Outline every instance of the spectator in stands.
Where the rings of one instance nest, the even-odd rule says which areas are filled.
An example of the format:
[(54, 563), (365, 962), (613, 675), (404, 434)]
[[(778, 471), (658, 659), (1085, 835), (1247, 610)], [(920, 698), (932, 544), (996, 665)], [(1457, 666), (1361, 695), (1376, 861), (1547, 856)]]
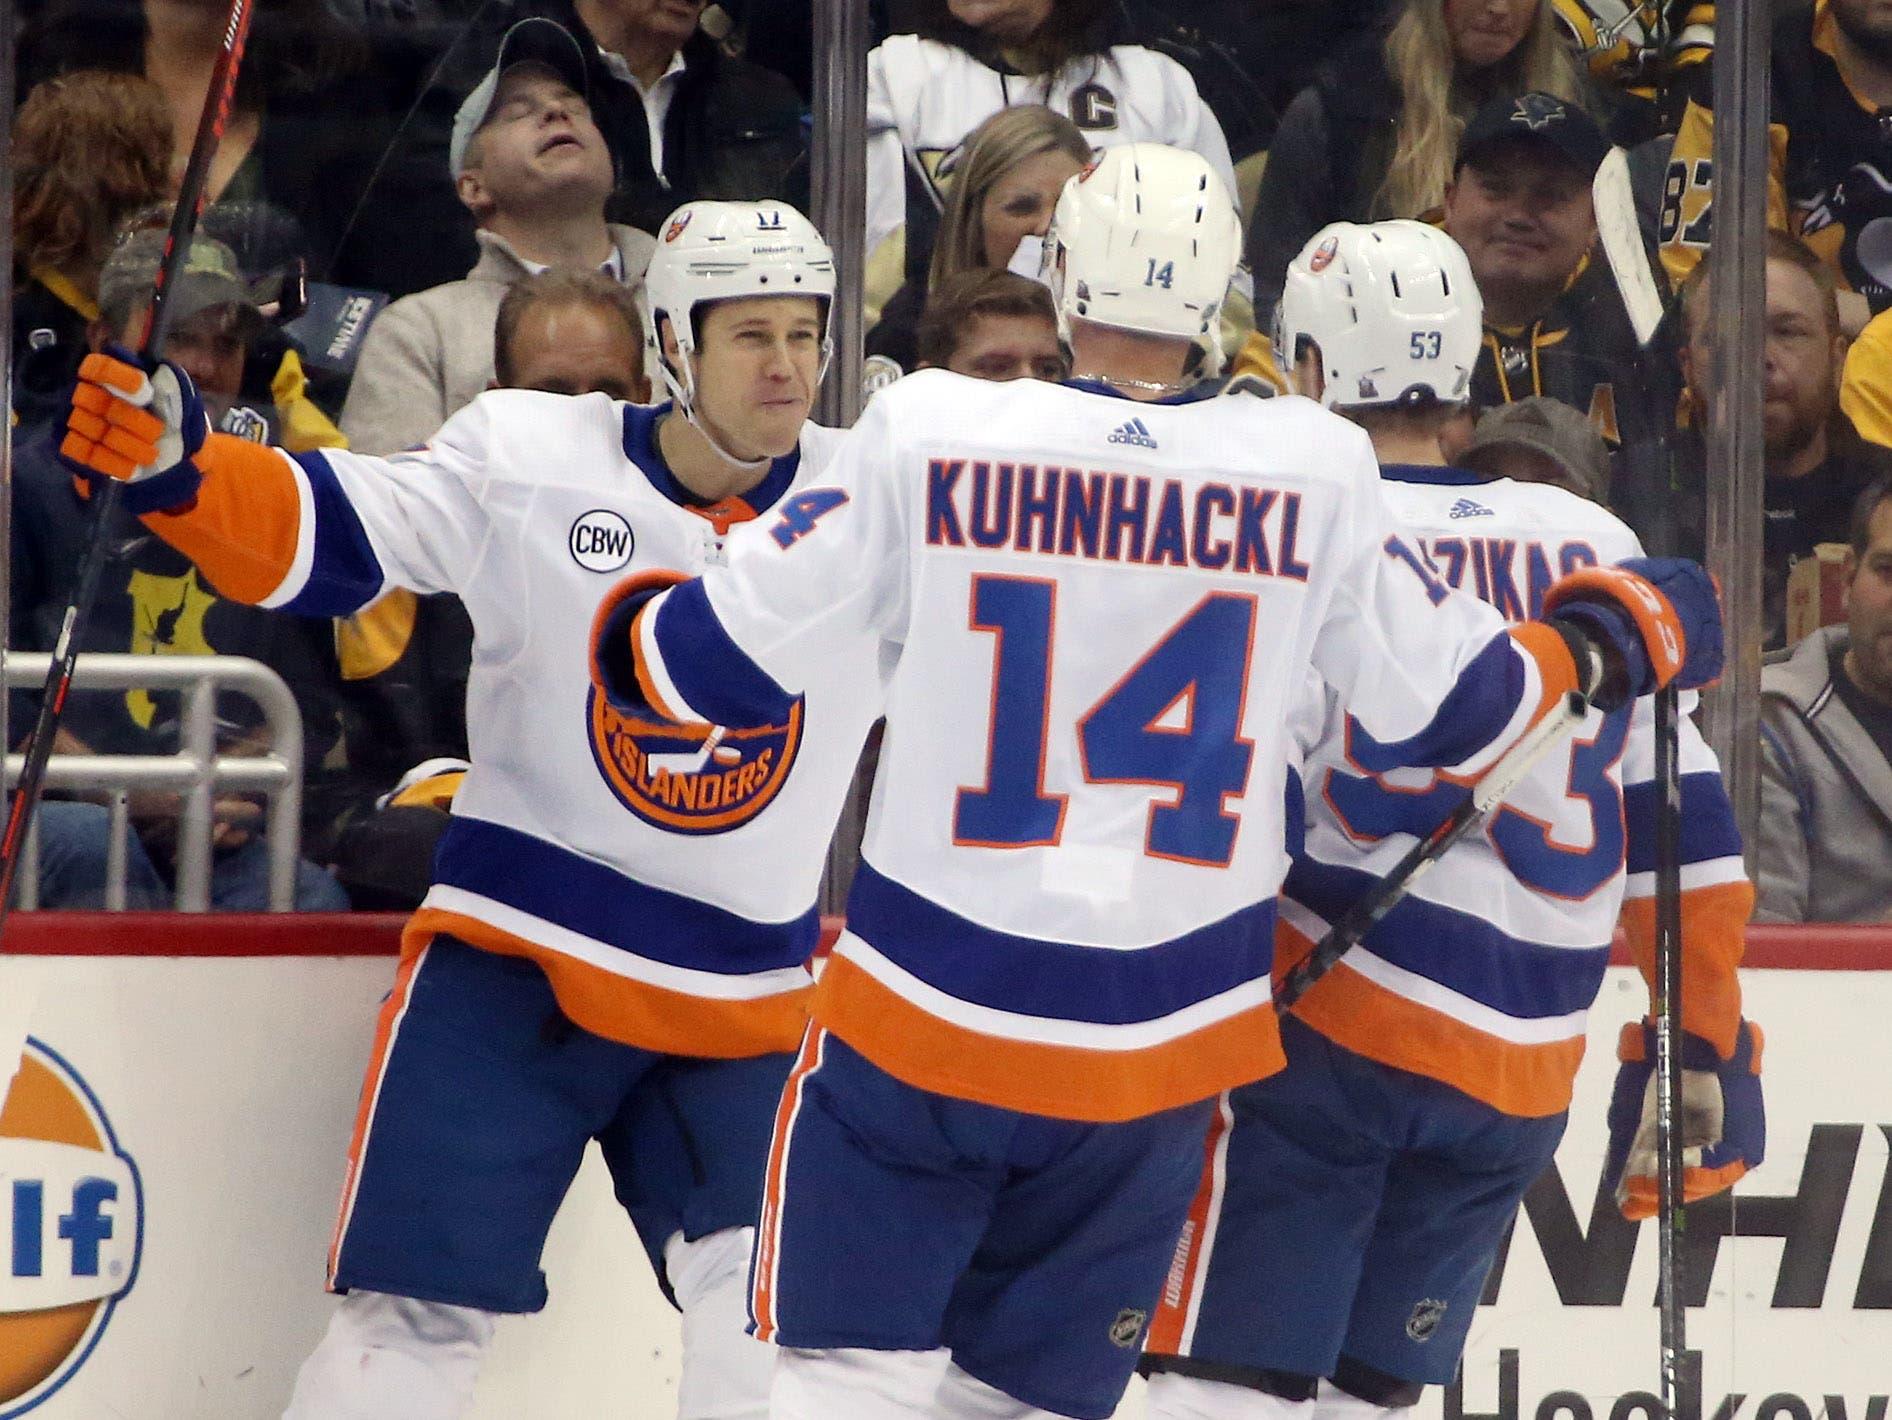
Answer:
[(1846, 625), (1823, 628), (1804, 639), (1787, 659), (1763, 669), (1761, 705), (1761, 805), (1755, 921), (1892, 922), (1892, 483), (1881, 477), (1861, 494), (1853, 511)]
[[(1785, 643), (1785, 588), (1792, 566), (1822, 543), (1846, 542), (1854, 503), (1864, 486), (1892, 472), (1892, 450), (1865, 441), (1839, 406), (1839, 376), (1845, 348), (1831, 270), (1801, 242), (1775, 229), (1767, 236), (1764, 416), (1764, 646), (1774, 650)], [(1704, 432), (1713, 416), (1716, 393), (1708, 315), (1711, 296), (1707, 263), (1701, 263), (1681, 291), (1688, 332), (1682, 358), (1692, 422)], [(1694, 464), (1687, 484), (1702, 485), (1700, 440), (1688, 445)]]
[(76, 71), (38, 84), (15, 115), (12, 146), (14, 285), (12, 314), (13, 408), (23, 426), (31, 427), (63, 411), (87, 346), (86, 326), (97, 317), (98, 274), (123, 223), (135, 213), (166, 196), (170, 190), (171, 122), (162, 91), (141, 76), (93, 71)]
[(382, 311), (369, 331), (342, 416), (342, 426), (356, 452), (386, 455), (429, 439), (444, 421), (489, 385), (494, 375), (493, 334), (496, 313), (510, 285), (551, 265), (600, 270), (627, 286), (640, 281), (654, 241), (645, 232), (605, 223), (605, 206), (613, 185), (611, 159), (587, 102), (592, 81), (581, 46), (569, 32), (547, 19), (523, 20), (506, 33), (492, 69), (461, 106), (448, 156), (461, 199), (476, 224), (481, 259), (464, 278), (403, 298)]
[(1177, 61), (1127, 40), (1127, 28), (1109, 0), (925, 0), (916, 34), (892, 35), (869, 55), (867, 188), (867, 317), (870, 325), (902, 282), (920, 280), (928, 266), (944, 201), (970, 133), (1000, 108), (1037, 103), (1068, 116), (1093, 147), (1152, 140), (1200, 152), (1214, 167), (1232, 197), (1238, 188), (1221, 126)]
[(917, 345), (919, 367), (941, 367), (969, 377), (999, 381), (1026, 377), (1055, 383), (1067, 377), (1070, 363), (1059, 337), (1055, 310), (1048, 289), (1037, 281), (1003, 270), (975, 269), (950, 278), (936, 287), (919, 323)]
[[(1247, 257), (1254, 274), (1256, 309), (1269, 312), (1278, 298), (1287, 266), (1314, 233), (1329, 222), (1427, 216), (1443, 203), (1467, 120), (1493, 97), (1537, 90), (1571, 102), (1584, 96), (1584, 81), (1558, 29), (1551, 0), (1407, 0), (1389, 32), (1366, 34), (1336, 54), (1288, 108), (1275, 135), (1248, 234)], [(1235, 370), (1271, 375), (1275, 366), (1260, 328)]]
[(1863, 437), (1881, 446), (1892, 446), (1892, 310), (1872, 318), (1847, 350), (1843, 367), (1840, 397), (1841, 408)]
[[(447, 809), (468, 764), (464, 705), (474, 631), (459, 598), (447, 592), (422, 597), (395, 587), (362, 611), (337, 622), (337, 649), (343, 683), (344, 739), (358, 793), (348, 809), (333, 855), (336, 873), (357, 906), (387, 911), (415, 909), (431, 881), (433, 848), (447, 825)], [(554, 269), (513, 283), (498, 306), (494, 342), (494, 388), (523, 388), (573, 395), (600, 392), (614, 399), (642, 402), (648, 398), (641, 317), (629, 290), (601, 273)]]
[(1705, 79), (1714, 44), (1715, 4), (1710, 0), (1656, 0), (1652, 3), (1625, 4), (1622, 0), (1551, 0), (1568, 39), (1585, 62), (1595, 88), (1611, 100), (1611, 135), (1625, 149), (1661, 135), (1674, 135), (1690, 90)]
[[(322, 5), (265, 0), (256, 9), (238, 81), (236, 100), (208, 175), (207, 197), (212, 204), (240, 204), (258, 228), (253, 241), (222, 226), (217, 232), (254, 274), (274, 265), (283, 251), (304, 257), (316, 276), (328, 273), (340, 238), (392, 129), (395, 99), (376, 53)], [(194, 138), (227, 18), (227, 6), (159, 0), (53, 0), (21, 35), (20, 76), (27, 85), (78, 68), (140, 74), (159, 85), (170, 112), (172, 174), (181, 176)]]
[[(1892, 130), (1883, 120), (1892, 99), (1892, 11), (1880, 0), (1824, 0), (1786, 8), (1775, 21), (1771, 44), (1768, 224), (1799, 237), (1825, 262), (1838, 284), (1842, 329), (1856, 335), (1874, 314), (1892, 305), (1892, 247), (1864, 234), (1892, 219)], [(1708, 250), (1713, 192), (1713, 117), (1711, 85), (1699, 81), (1693, 87), (1671, 154), (1659, 227), (1663, 259), (1678, 286)]]
[(969, 271), (1007, 268), (1025, 236), (1043, 238), (1063, 185), (1091, 159), (1092, 147), (1076, 125), (1059, 113), (1039, 105), (1020, 105), (1000, 110), (980, 124), (967, 138), (941, 213), (940, 227), (925, 279), (909, 281), (883, 307), (880, 320), (869, 333), (864, 347), (889, 379), (917, 367), (916, 327), (931, 292), (953, 277)]
[[(791, 82), (757, 63), (724, 53), (699, 27), (704, 0), (498, 0), (478, 8), (404, 133), (369, 203), (387, 235), (379, 244), (390, 247), (375, 278), (358, 282), (402, 295), (452, 280), (470, 266), (477, 253), (456, 232), (457, 204), (437, 168), (448, 147), (452, 119), (463, 99), (487, 72), (509, 27), (527, 17), (554, 19), (575, 37), (586, 59), (591, 114), (615, 163), (616, 183), (605, 212), (611, 222), (651, 232), (674, 207), (696, 199), (753, 200), (780, 198), (805, 208), (808, 181), (805, 109)], [(442, 234), (437, 240), (413, 242), (413, 229)]]
[(642, 320), (630, 289), (601, 273), (553, 269), (513, 285), (500, 305), (495, 322), (495, 388), (522, 388), (569, 395), (604, 393), (614, 400), (648, 403), (651, 388), (645, 373)]
[(1489, 409), (1478, 418), (1467, 443), (1452, 457), (1455, 464), (1491, 478), (1509, 478), (1517, 481), (1554, 484), (1590, 501), (1603, 503), (1609, 482), (1608, 448), (1592, 423), (1572, 407), (1555, 399), (1533, 396)]
[[(300, 748), (307, 783), (337, 740), (338, 717), (324, 625), (224, 601), (189, 564), (129, 515), (120, 515), (82, 650), (152, 654), (235, 654), (259, 659), (285, 679), (303, 715), (304, 741)], [(262, 441), (277, 435), (283, 424), (274, 410), (240, 403), (245, 348), (262, 321), (229, 249), (201, 237), (192, 244), (169, 298), (171, 327), (162, 352), (192, 375), (216, 427)], [(92, 521), (69, 472), (53, 455), (54, 423), (16, 452), (11, 561), (11, 645), (48, 650), (55, 641)], [(54, 748), (68, 753), (170, 753), (177, 747), (177, 696), (137, 691), (74, 693)], [(219, 910), (260, 910), (267, 905), (267, 848), (261, 838), (259, 805), (236, 794), (217, 799), (210, 901)], [(60, 810), (42, 824), (47, 872), (42, 882), (43, 907), (95, 905), (102, 899), (106, 845), (104, 812)], [(93, 348), (130, 343), (150, 302), (164, 239), (162, 231), (139, 231), (119, 243), (100, 274), (99, 316), (88, 333)], [(135, 904), (161, 906), (174, 857), (177, 795), (141, 793), (132, 799), (137, 841), (131, 873)], [(238, 754), (260, 746), (260, 727), (247, 700), (234, 696), (218, 706), (220, 751)], [(306, 910), (340, 910), (349, 904), (334, 878), (306, 859), (297, 870), (296, 906)], [(305, 795), (304, 845), (319, 852), (321, 794)], [(15, 733), (31, 730), (33, 707), (24, 693), (13, 700)]]
[(1494, 99), (1468, 125), (1444, 206), (1443, 227), (1464, 247), (1484, 300), (1485, 342), (1473, 374), (1473, 402), (1484, 409), (1534, 395), (1556, 398), (1587, 416), (1613, 450), (1607, 501), (1653, 551), (1674, 545), (1671, 457), (1679, 372), (1671, 344), (1661, 337), (1648, 351), (1639, 351), (1608, 264), (1595, 249), (1596, 224), (1589, 192), (1594, 173), (1610, 145), (1584, 110), (1546, 93)]

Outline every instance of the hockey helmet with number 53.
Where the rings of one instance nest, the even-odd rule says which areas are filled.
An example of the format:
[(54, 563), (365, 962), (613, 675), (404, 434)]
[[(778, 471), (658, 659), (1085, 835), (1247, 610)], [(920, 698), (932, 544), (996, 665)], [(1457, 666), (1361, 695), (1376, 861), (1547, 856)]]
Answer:
[(1242, 233), (1235, 207), (1220, 178), (1199, 154), (1158, 144), (1138, 143), (1107, 148), (1087, 169), (1065, 182), (1045, 239), (1043, 275), (1053, 294), (1061, 335), (1068, 341), (1073, 317), (1121, 330), (1190, 339), (1219, 361), (1218, 317), (1241, 256)]
[(1282, 372), (1290, 374), (1310, 342), (1318, 349), (1324, 385), (1319, 402), (1330, 408), (1464, 402), (1469, 398), (1471, 376), (1483, 338), (1482, 301), (1464, 251), (1447, 233), (1419, 221), (1396, 220), (1369, 224), (1334, 223), (1318, 231), (1289, 266), (1275, 318), (1274, 351)]
[[(647, 344), (670, 395), (687, 416), (693, 413), (696, 393), (694, 364), (700, 308), (725, 299), (777, 296), (808, 296), (818, 300), (823, 329), (821, 370), (824, 374), (833, 349), (827, 331), (836, 282), (831, 249), (811, 222), (792, 206), (777, 202), (694, 201), (677, 208), (664, 223), (638, 294)], [(674, 363), (664, 356), (661, 333), (666, 320), (674, 334), (679, 356)]]

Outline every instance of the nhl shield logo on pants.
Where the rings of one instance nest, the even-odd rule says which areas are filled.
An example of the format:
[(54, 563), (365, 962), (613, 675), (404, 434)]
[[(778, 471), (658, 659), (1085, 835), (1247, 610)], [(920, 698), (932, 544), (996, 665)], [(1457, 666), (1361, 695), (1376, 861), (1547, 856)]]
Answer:
[(7, 1265), (0, 1272), (0, 1420), (11, 1420), (37, 1408), (78, 1371), (98, 1344), (116, 1304), (134, 1285), (142, 1241), (142, 1191), (136, 1164), (120, 1146), (98, 1097), (66, 1060), (30, 1037), (0, 1119), (0, 1251)]

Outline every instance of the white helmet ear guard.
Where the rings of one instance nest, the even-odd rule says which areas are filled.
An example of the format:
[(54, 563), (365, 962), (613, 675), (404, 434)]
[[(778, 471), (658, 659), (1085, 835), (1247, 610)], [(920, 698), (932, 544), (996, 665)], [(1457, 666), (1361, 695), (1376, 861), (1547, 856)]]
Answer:
[(1204, 347), (1212, 366), (1220, 366), (1219, 315), (1241, 255), (1242, 232), (1234, 204), (1217, 174), (1199, 154), (1158, 144), (1140, 143), (1109, 147), (1063, 187), (1044, 244), (1043, 279), (1052, 291), (1061, 335), (1068, 344), (1073, 317), (1122, 330), (1188, 339)]
[[(810, 220), (785, 203), (698, 201), (679, 206), (665, 222), (636, 298), (644, 321), (646, 346), (664, 386), (681, 412), (695, 423), (696, 382), (694, 366), (698, 309), (716, 301), (761, 296), (812, 296), (818, 301), (822, 322), (822, 357), (817, 382), (824, 376), (833, 355), (828, 323), (836, 284), (831, 250)], [(668, 321), (678, 350), (674, 364), (664, 351), (661, 326)]]
[(1483, 339), (1482, 302), (1464, 250), (1444, 231), (1418, 221), (1398, 220), (1371, 224), (1333, 223), (1316, 233), (1289, 266), (1274, 320), (1274, 353), (1282, 372), (1291, 373), (1306, 341), (1318, 347), (1324, 384), (1320, 401), (1326, 407), (1392, 406), (1432, 401), (1455, 405), (1469, 399), (1472, 374)]

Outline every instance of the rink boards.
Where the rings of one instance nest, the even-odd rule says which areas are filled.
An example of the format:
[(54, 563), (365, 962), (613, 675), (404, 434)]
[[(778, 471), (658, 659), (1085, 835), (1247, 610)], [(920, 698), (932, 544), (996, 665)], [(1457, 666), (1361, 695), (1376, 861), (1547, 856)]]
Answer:
[[(376, 1005), (392, 978), (396, 921), (384, 918), (43, 917), (10, 922), (0, 996), (35, 989), (27, 1067), (0, 1121), (0, 1419), (262, 1420), (278, 1414), (295, 1366), (319, 1333), (332, 1302), (321, 1293), (323, 1263)], [(1766, 1030), (1769, 1159), (1726, 1203), (1689, 1210), (1702, 1304), (1689, 1312), (1690, 1342), (1702, 1352), (1706, 1420), (1886, 1420), (1892, 1385), (1892, 931), (1770, 929), (1752, 934), (1747, 1010)], [(1656, 1413), (1655, 1235), (1622, 1222), (1598, 1192), (1615, 1028), (1643, 999), (1631, 972), (1617, 967), (1605, 985), (1568, 1135), (1552, 1172), (1535, 1187), (1473, 1329), (1461, 1385), (1422, 1406), (1426, 1419), (1619, 1420)], [(673, 1415), (678, 1329), (593, 1156), (555, 1227), (545, 1263), (553, 1298), (545, 1314), (503, 1324), (475, 1412), (483, 1420)], [(1142, 1414), (1134, 1392), (1121, 1413)]]

